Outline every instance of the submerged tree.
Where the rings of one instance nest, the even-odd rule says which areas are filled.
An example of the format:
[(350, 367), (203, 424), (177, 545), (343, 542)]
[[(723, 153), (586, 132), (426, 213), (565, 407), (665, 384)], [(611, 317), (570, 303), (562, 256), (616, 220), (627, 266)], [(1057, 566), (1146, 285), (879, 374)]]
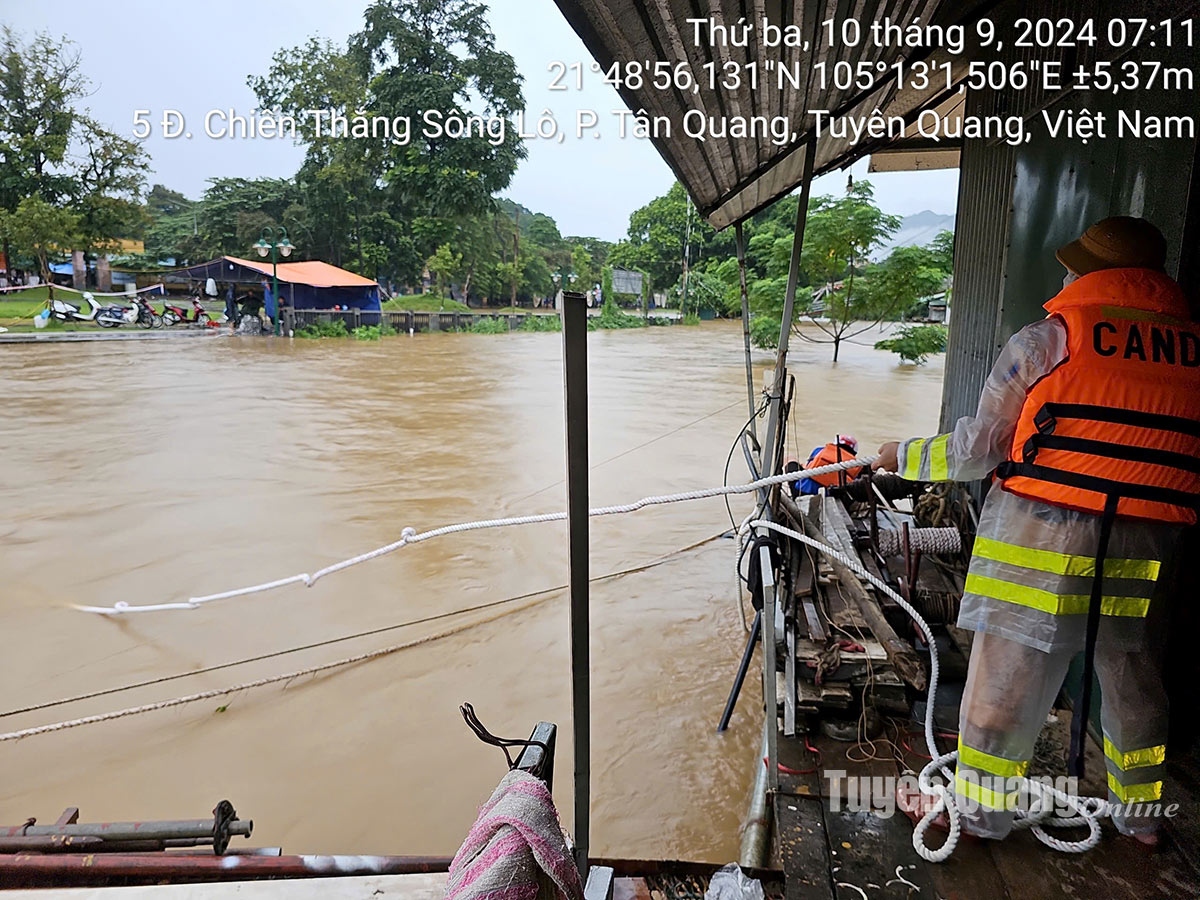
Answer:
[(901, 218), (883, 213), (874, 202), (870, 182), (861, 181), (851, 184), (843, 197), (818, 196), (810, 202), (801, 257), (803, 266), (813, 282), (821, 286), (813, 296), (822, 308), (809, 310), (805, 318), (822, 332), (825, 337), (818, 337), (797, 328), (796, 333), (806, 341), (833, 344), (833, 361), (838, 361), (841, 343), (873, 327), (897, 309), (903, 298), (880, 291), (863, 290), (861, 284), (856, 282), (868, 263), (870, 253), (884, 244), (900, 227)]

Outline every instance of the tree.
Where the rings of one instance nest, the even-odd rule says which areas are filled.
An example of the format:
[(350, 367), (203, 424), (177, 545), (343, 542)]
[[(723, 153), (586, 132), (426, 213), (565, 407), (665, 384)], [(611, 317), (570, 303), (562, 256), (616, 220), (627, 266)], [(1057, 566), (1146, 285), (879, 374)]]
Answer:
[(948, 329), (943, 325), (930, 325), (904, 326), (891, 338), (877, 342), (874, 349), (893, 351), (898, 354), (903, 361), (911, 362), (917, 365), (923, 365), (930, 354), (944, 352), (947, 346)]
[(936, 266), (948, 274), (952, 272), (953, 268), (954, 232), (947, 230), (943, 230), (936, 235), (927, 248), (932, 255)]
[(928, 247), (904, 246), (895, 249), (884, 262), (869, 269), (860, 289), (865, 305), (876, 310), (892, 310), (903, 315), (910, 315), (921, 300), (939, 291), (946, 281), (948, 270), (940, 267), (940, 256)]
[(615, 266), (648, 271), (656, 285), (674, 285), (682, 279), (686, 254), (689, 267), (704, 256), (707, 245), (713, 240), (714, 230), (694, 210), (682, 185), (676, 182), (666, 194), (657, 198), (631, 215), (627, 239), (614, 247), (608, 261)]
[(196, 211), (198, 227), (204, 254), (210, 257), (224, 255), (247, 256), (252, 246), (260, 237), (264, 227), (284, 226), (298, 248), (297, 255), (302, 258), (312, 252), (299, 188), (293, 180), (268, 178), (249, 179), (237, 178), (216, 178), (211, 180)]
[(180, 265), (190, 264), (197, 261), (199, 244), (198, 233), (198, 205), (183, 195), (160, 184), (154, 184), (147, 195), (145, 209), (147, 223), (145, 241), (145, 255), (151, 261), (170, 258)]
[[(63, 234), (65, 222), (71, 222), (69, 243), (41, 243), (42, 252), (70, 250), (74, 241), (83, 249), (104, 249), (116, 238), (135, 235), (142, 225), (139, 202), (148, 161), (139, 144), (116, 134), (76, 108), (89, 91), (89, 83), (82, 73), (80, 55), (69, 41), (55, 39), (45, 33), (36, 35), (27, 43), (7, 26), (0, 30), (0, 210), (12, 217), (28, 200), (27, 210), (37, 212), (37, 223), (28, 227), (10, 222), (8, 233), (20, 233), (30, 240), (46, 227)], [(68, 216), (48, 216), (45, 205), (69, 208)], [(44, 267), (49, 262), (43, 254), (38, 263)]]
[(48, 203), (37, 196), (24, 198), (14, 211), (0, 211), (0, 233), (6, 246), (12, 245), (30, 254), (37, 260), (42, 281), (50, 282), (49, 257), (51, 253), (71, 246), (79, 235), (80, 217), (61, 207)]
[[(317, 248), (337, 263), (359, 269), (375, 264), (387, 269), (379, 272), (412, 283), (419, 278), (421, 265), (473, 218), (490, 218), (494, 194), (507, 187), (526, 150), (510, 120), (525, 106), (513, 57), (495, 49), (495, 39), (487, 23), (486, 6), (475, 0), (376, 0), (365, 11), (363, 28), (341, 48), (314, 39), (303, 47), (277, 52), (266, 76), (248, 80), (261, 105), (295, 116), (307, 154), (298, 178)], [(407, 120), (412, 127), (407, 140), (385, 133), (348, 140), (341, 134), (331, 134), (327, 118), (319, 134), (316, 119), (303, 117), (308, 109), (334, 109), (352, 118), (357, 110), (386, 110), (391, 122)], [(465, 135), (429, 134), (425, 110), (461, 120), (473, 115), (505, 126), (501, 136), (476, 128)]]
[(462, 266), (462, 255), (453, 253), (448, 244), (443, 244), (426, 262), (426, 267), (434, 279), (435, 291), (438, 296), (444, 299), (446, 295), (445, 291), (457, 276)]
[[(856, 289), (856, 278), (865, 266), (870, 253), (882, 245), (900, 226), (901, 218), (883, 213), (874, 203), (870, 182), (860, 181), (851, 185), (843, 197), (820, 196), (810, 202), (801, 257), (802, 265), (812, 280), (821, 285), (819, 300), (825, 315), (819, 320), (812, 309), (807, 317), (827, 337), (817, 338), (798, 328), (796, 334), (815, 343), (833, 343), (833, 361), (838, 360), (841, 343), (877, 324), (895, 308), (898, 299)], [(855, 331), (855, 323), (870, 323)]]
[(87, 129), (84, 148), (77, 174), (75, 199), (73, 205), (80, 217), (79, 228), (80, 249), (104, 251), (110, 249), (115, 238), (140, 234), (147, 221), (140, 200), (149, 166), (147, 157), (137, 143), (113, 133), (88, 117), (79, 117), (78, 121)]

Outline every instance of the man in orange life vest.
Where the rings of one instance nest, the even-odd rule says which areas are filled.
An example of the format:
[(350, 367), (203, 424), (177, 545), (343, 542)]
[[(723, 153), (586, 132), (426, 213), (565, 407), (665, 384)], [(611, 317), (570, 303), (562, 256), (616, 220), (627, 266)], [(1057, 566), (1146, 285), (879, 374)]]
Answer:
[[(989, 838), (1004, 838), (1012, 828), (1019, 780), (1026, 774), (1038, 735), (1076, 653), (1090, 647), (1101, 688), (1101, 727), (1113, 821), (1121, 832), (1153, 845), (1161, 821), (1168, 713), (1163, 682), (1163, 592), (1159, 584), (1183, 527), (1195, 522), (1200, 485), (1200, 339), (1179, 286), (1164, 271), (1167, 244), (1158, 229), (1141, 218), (1115, 217), (1099, 222), (1056, 254), (1067, 270), (1062, 291), (1047, 303), (1048, 318), (1025, 327), (1007, 343), (983, 388), (976, 417), (962, 417), (949, 434), (885, 444), (875, 465), (914, 480), (976, 481), (995, 471), (1001, 483), (990, 491), (982, 512), (957, 624), (976, 633), (960, 713), (959, 753), (955, 789), (966, 832)], [(1082, 747), (1081, 716), (1075, 716), (1074, 750)]]
[[(813, 449), (803, 468), (794, 458), (787, 460), (785, 472), (800, 472), (805, 469), (818, 468), (855, 459), (858, 449), (858, 441), (853, 436), (838, 434), (835, 441)], [(863, 473), (865, 468), (855, 467), (839, 472), (811, 477), (804, 477), (793, 483), (793, 495), (816, 495), (822, 487), (832, 487), (843, 486)]]

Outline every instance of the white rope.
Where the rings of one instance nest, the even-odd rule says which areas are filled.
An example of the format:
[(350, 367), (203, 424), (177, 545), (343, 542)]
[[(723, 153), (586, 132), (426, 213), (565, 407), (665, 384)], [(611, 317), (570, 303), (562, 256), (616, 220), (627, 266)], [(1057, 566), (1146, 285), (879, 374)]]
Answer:
[(132, 292), (102, 292), (93, 290), (89, 291), (85, 291), (62, 285), (54, 285), (54, 290), (60, 290), (78, 294), (90, 293), (95, 297), (120, 297), (150, 292), (157, 292), (163, 294), (166, 292), (165, 284), (161, 282), (144, 288), (137, 289)]
[[(743, 524), (739, 534), (739, 548), (750, 528), (763, 528), (782, 534), (818, 550), (839, 562), (886, 594), (910, 616), (925, 639), (930, 651), (930, 670), (925, 721), (925, 738), (931, 760), (919, 773), (918, 782), (922, 795), (936, 798), (934, 806), (926, 812), (914, 830), (913, 847), (926, 862), (939, 863), (948, 859), (956, 847), (961, 833), (960, 814), (953, 788), (953, 775), (949, 767), (958, 757), (957, 750), (940, 756), (935, 741), (934, 710), (939, 677), (939, 659), (932, 631), (921, 615), (901, 596), (865, 569), (859, 562), (812, 538), (770, 521), (759, 520)], [(1039, 841), (1053, 849), (1068, 853), (1081, 853), (1093, 849), (1101, 840), (1100, 819), (1112, 813), (1107, 799), (1071, 795), (1038, 781), (1024, 779), (1023, 784), (1030, 791), (1031, 805), (1028, 811), (1017, 809), (1015, 827), (1030, 829)], [(948, 834), (941, 848), (931, 849), (925, 845), (925, 833), (942, 812), (947, 814)], [(1089, 836), (1077, 842), (1061, 841), (1046, 832), (1045, 827), (1072, 827), (1087, 825)], [(1068, 817), (1053, 816), (1055, 800), (1076, 815)], [(944, 783), (931, 780), (936, 774), (945, 779)]]
[(527, 608), (544, 600), (534, 600), (528, 604), (485, 619), (469, 622), (419, 639), (284, 674), (266, 677), (225, 688), (205, 691), (135, 707), (33, 727), (0, 735), (0, 743), (122, 718), (198, 702), (319, 673), (325, 671), (375, 659), (442, 639)]
[[(566, 521), (567, 513), (559, 512), (545, 514), (476, 521), (449, 525), (421, 533), (410, 527), (404, 528), (398, 541), (323, 568), (312, 575), (302, 573), (260, 584), (219, 593), (189, 598), (181, 602), (140, 605), (119, 601), (110, 607), (81, 605), (72, 605), (77, 610), (106, 616), (194, 609), (212, 602), (260, 593), (300, 582), (310, 587), (324, 577), (394, 552), (406, 546), (449, 535), (487, 529), (562, 521)], [(627, 514), (652, 506), (754, 492), (762, 488), (798, 480), (797, 473), (784, 473), (746, 484), (704, 489), (668, 495), (653, 495), (628, 504), (596, 508), (589, 511), (591, 517)], [(804, 476), (820, 475), (868, 465), (876, 458), (866, 457), (805, 471)]]
[[(958, 529), (954, 527), (944, 528), (917, 528), (909, 530), (909, 545), (911, 550), (941, 555), (958, 553), (962, 550), (961, 535)], [(903, 553), (903, 536), (901, 532), (893, 529), (884, 530), (879, 531), (879, 551), (883, 556), (888, 557)]]

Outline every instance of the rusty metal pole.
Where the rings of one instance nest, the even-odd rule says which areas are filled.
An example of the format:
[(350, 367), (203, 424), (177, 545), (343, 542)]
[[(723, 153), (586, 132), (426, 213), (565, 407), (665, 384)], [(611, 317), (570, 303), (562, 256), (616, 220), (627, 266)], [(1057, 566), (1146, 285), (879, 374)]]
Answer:
[(566, 471), (568, 524), (573, 737), (574, 751), (574, 810), (575, 860), (582, 877), (586, 879), (588, 866), (590, 799), (590, 657), (589, 634), (589, 529), (588, 513), (589, 491), (587, 365), (587, 315), (586, 296), (579, 292), (563, 291), (563, 335), (567, 466)]

